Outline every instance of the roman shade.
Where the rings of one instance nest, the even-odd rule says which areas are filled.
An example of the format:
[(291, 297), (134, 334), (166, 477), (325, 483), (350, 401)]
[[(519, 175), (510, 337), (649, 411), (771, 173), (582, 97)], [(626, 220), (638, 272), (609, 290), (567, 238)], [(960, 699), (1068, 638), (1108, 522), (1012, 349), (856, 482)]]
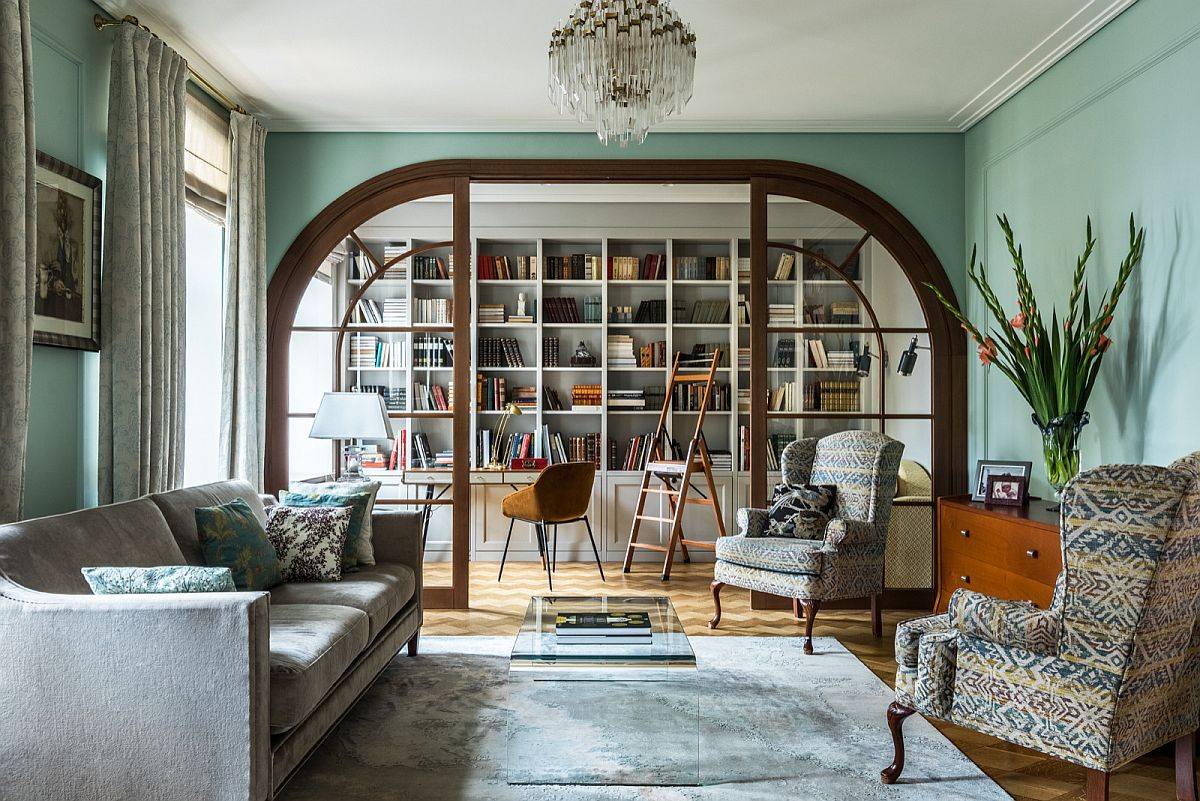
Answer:
[(184, 162), (186, 199), (188, 203), (220, 224), (225, 225), (230, 171), (230, 125), (228, 117), (216, 110), (189, 85), (186, 97), (185, 149)]

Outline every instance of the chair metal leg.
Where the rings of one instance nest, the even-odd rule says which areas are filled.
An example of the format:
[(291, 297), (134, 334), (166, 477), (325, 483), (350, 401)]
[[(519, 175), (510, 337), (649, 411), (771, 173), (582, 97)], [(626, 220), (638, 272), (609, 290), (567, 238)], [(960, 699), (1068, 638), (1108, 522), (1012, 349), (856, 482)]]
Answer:
[(545, 555), (544, 562), (548, 583), (549, 591), (553, 592), (551, 560), (549, 552), (549, 546), (544, 523), (539, 522), (537, 525), (537, 533), (540, 547)]
[(590, 524), (589, 518), (585, 515), (583, 518), (588, 534), (591, 545), (599, 572), (602, 581), (606, 581), (604, 574), (603, 567), (598, 553), (598, 549)]
[(506, 540), (502, 555), (497, 581), (501, 581), (505, 564), (507, 553), (511, 540), (515, 519), (510, 517), (510, 523)]
[(896, 782), (904, 769), (905, 753), (902, 725), (906, 719), (914, 713), (915, 709), (903, 705), (894, 700), (887, 709), (887, 723), (893, 739), (894, 751), (893, 763), (881, 771), (881, 779), (884, 784), (892, 784)]
[(558, 524), (553, 524), (553, 539), (551, 563), (552, 570), (556, 571), (557, 559)]

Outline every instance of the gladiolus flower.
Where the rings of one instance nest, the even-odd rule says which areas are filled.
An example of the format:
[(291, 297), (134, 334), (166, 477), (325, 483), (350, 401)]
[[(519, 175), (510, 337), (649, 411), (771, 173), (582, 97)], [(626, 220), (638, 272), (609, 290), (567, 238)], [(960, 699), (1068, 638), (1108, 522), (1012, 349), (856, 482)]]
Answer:
[(1010, 323), (1014, 329), (1020, 330), (1026, 325), (1026, 317), (1023, 312), (1019, 312), (1010, 319)]
[(1098, 340), (1096, 346), (1091, 349), (1090, 354), (1094, 356), (1107, 350), (1113, 341), (1105, 335), (1101, 335)]
[(987, 365), (994, 361), (998, 353), (996, 344), (992, 338), (988, 337), (984, 342), (979, 345), (978, 350), (979, 357), (982, 364)]
[(1027, 358), (1031, 358), (1031, 352), (1030, 348), (1027, 345), (1024, 349), (1024, 352)]

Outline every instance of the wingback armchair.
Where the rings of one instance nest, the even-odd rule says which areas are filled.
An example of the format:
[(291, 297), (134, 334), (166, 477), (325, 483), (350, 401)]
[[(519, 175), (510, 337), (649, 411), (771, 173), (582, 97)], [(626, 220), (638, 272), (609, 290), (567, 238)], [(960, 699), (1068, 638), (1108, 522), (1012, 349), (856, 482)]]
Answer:
[(896, 698), (887, 711), (895, 749), (893, 763), (881, 773), (884, 783), (896, 782), (904, 768), (903, 720), (916, 711), (1066, 760), (1088, 769), (1088, 801), (1107, 799), (1109, 772), (1166, 743), (1176, 741), (1178, 798), (1195, 801), (1193, 773), (1194, 737), (1200, 716), (1200, 451), (1168, 467), (1116, 465), (1087, 470), (1065, 487), (1061, 520), (1063, 564), (1049, 608), (1043, 610), (1030, 603), (1002, 600), (960, 589), (951, 597), (947, 613), (901, 623), (896, 633)]
[(821, 540), (764, 536), (770, 512), (766, 509), (744, 508), (737, 512), (738, 535), (718, 539), (712, 592), (716, 611), (708, 626), (716, 628), (721, 618), (720, 591), (726, 584), (792, 598), (796, 615), (803, 606), (805, 621), (805, 653), (811, 654), (813, 622), (823, 601), (859, 598), (871, 599), (874, 636), (881, 636), (879, 595), (883, 592), (885, 550), (891, 510), (903, 444), (880, 433), (868, 431), (845, 431), (819, 439), (800, 439), (788, 444), (780, 458), (784, 483), (793, 485), (812, 484), (837, 486), (837, 513), (829, 522)]

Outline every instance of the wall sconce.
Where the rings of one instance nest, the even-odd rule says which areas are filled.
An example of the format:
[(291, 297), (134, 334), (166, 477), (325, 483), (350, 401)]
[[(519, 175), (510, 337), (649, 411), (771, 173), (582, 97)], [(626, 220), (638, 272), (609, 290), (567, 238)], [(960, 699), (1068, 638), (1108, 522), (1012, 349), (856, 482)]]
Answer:
[(906, 350), (901, 354), (898, 364), (898, 374), (905, 376), (911, 376), (915, 368), (918, 358), (917, 350), (924, 350), (931, 351), (931, 347), (919, 345), (917, 336), (913, 336)]

